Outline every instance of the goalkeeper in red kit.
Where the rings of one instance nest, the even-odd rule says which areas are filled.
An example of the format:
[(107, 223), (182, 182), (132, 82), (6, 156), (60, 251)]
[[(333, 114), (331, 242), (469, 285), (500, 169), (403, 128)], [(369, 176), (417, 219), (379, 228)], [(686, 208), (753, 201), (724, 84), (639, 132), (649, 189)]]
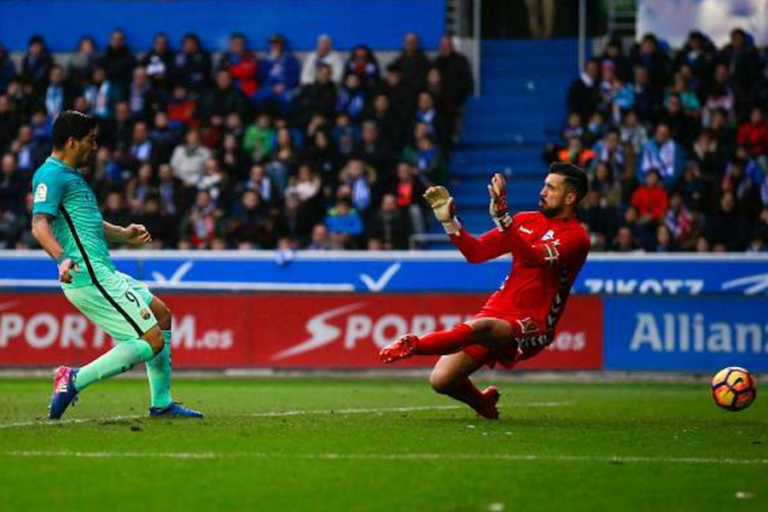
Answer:
[(518, 362), (535, 356), (554, 341), (555, 328), (564, 310), (570, 289), (585, 261), (589, 248), (589, 236), (574, 215), (577, 205), (587, 192), (588, 181), (585, 172), (572, 164), (555, 163), (550, 168), (541, 191), (538, 212), (522, 212), (512, 216), (507, 211), (506, 184), (503, 175), (495, 174), (489, 186), (491, 215), (497, 227), (476, 239), (463, 228), (454, 213), (454, 200), (443, 186), (429, 187), (424, 196), (453, 243), (470, 263), (482, 263), (510, 253), (513, 267), (500, 289), (494, 292), (473, 320), (459, 324), (451, 330), (436, 332), (422, 336), (406, 334), (380, 351), (382, 362), (388, 363), (418, 355), (442, 355), (432, 372), (430, 380), (434, 390), (470, 405), (481, 416), (491, 419), (498, 418), (497, 404), (500, 394), (494, 386), (480, 392), (469, 377), (484, 365), (511, 368)]

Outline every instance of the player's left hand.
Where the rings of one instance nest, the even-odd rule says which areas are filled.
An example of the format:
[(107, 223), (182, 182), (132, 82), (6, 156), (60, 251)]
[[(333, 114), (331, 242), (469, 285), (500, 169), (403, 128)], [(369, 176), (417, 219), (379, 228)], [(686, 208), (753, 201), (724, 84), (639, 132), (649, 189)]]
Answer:
[(148, 244), (152, 241), (152, 237), (144, 225), (136, 224), (131, 224), (125, 228), (125, 242), (130, 245), (136, 246)]
[(495, 173), (492, 178), (488, 188), (490, 199), (489, 208), (489, 212), (494, 222), (497, 226), (499, 230), (504, 231), (512, 224), (512, 219), (508, 212), (506, 185), (505, 177), (499, 173)]

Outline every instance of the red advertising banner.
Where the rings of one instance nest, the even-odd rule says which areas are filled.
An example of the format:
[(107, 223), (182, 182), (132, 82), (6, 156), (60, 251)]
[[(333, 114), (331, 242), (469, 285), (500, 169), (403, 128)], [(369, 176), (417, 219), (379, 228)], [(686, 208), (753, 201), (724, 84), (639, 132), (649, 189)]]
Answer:
[[(381, 367), (377, 357), (378, 350), (395, 338), (407, 332), (423, 333), (450, 328), (474, 315), (487, 298), (483, 295), (451, 294), (407, 294), (389, 295), (343, 294), (188, 294), (168, 293), (161, 296), (174, 314), (173, 345), (174, 367), (181, 368), (272, 367), (277, 368), (362, 368)], [(0, 366), (81, 365), (93, 359), (111, 347), (112, 341), (76, 310), (58, 293), (0, 293)], [(525, 369), (562, 369), (581, 370), (600, 369), (602, 364), (602, 303), (598, 296), (570, 298), (555, 342), (541, 354), (519, 366)], [(431, 366), (436, 358), (413, 358), (395, 366)]]

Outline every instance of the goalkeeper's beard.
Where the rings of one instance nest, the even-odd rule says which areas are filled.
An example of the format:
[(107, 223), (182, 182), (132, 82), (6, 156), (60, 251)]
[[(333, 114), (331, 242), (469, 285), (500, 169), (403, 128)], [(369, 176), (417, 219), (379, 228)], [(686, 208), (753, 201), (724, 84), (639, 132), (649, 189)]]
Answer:
[(545, 217), (549, 218), (553, 218), (560, 214), (564, 209), (563, 205), (559, 205), (551, 207), (548, 206), (544, 201), (540, 201), (539, 206), (539, 210)]

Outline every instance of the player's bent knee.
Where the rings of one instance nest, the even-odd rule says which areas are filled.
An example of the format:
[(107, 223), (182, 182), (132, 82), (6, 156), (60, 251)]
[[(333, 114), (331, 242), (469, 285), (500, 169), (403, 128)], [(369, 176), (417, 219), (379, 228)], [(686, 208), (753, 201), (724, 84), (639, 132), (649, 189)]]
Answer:
[(146, 332), (142, 338), (145, 341), (152, 347), (154, 354), (159, 354), (163, 349), (165, 345), (164, 336), (163, 338), (162, 332), (159, 326), (155, 324), (150, 330)]
[(453, 379), (445, 372), (437, 371), (433, 371), (430, 376), (430, 384), (435, 392), (442, 394), (447, 394), (450, 390), (453, 384)]
[(156, 319), (161, 330), (171, 330), (172, 314), (166, 304), (155, 297), (151, 302), (150, 307)]

